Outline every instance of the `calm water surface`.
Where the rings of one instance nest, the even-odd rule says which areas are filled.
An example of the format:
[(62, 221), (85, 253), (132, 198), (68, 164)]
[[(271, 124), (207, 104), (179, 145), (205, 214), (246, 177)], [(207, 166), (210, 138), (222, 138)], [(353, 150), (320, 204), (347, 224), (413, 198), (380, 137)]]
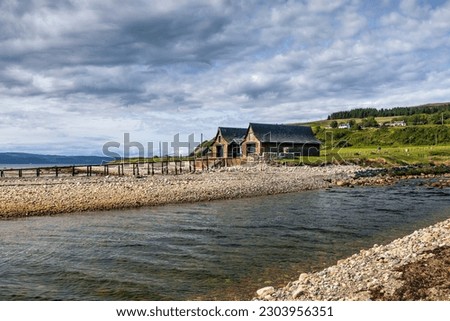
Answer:
[(19, 169), (36, 168), (40, 167), (41, 168), (52, 168), (56, 166), (58, 167), (75, 166), (81, 166), (85, 164), (32, 164), (34, 163), (26, 164), (8, 164), (0, 163), (0, 169)]
[(250, 299), (255, 290), (268, 284), (282, 284), (297, 276), (301, 272), (322, 268), (375, 243), (385, 243), (423, 227), (450, 217), (450, 189), (429, 189), (409, 180), (395, 186), (324, 190), (229, 201), (221, 201), (120, 211), (96, 212), (0, 221), (0, 300), (143, 300)]

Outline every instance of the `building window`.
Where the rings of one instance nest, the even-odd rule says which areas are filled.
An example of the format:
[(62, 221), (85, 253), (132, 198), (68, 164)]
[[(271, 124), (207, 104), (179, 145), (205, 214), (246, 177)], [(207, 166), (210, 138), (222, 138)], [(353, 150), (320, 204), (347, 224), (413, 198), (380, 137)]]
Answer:
[(254, 143), (247, 143), (247, 149), (246, 147), (247, 153), (248, 154), (252, 154), (256, 153), (256, 144)]

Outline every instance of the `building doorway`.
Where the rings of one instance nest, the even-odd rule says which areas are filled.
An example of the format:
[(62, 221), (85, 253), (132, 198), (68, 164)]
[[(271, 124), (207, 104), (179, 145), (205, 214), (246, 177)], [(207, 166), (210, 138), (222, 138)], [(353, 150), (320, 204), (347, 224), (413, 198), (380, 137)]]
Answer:
[(221, 158), (223, 157), (223, 146), (221, 145), (216, 145), (216, 157)]

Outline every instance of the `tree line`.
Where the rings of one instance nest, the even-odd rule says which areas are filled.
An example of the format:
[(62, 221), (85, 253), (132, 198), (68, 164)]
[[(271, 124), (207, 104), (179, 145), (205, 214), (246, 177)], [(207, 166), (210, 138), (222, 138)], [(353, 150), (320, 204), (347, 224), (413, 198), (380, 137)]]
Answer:
[(364, 108), (358, 108), (352, 109), (348, 111), (341, 111), (333, 113), (328, 116), (328, 120), (341, 119), (358, 118), (381, 117), (404, 116), (409, 116), (421, 114), (433, 114), (445, 112), (450, 112), (450, 103), (444, 103), (442, 104), (434, 104), (411, 107), (396, 107), (388, 109)]

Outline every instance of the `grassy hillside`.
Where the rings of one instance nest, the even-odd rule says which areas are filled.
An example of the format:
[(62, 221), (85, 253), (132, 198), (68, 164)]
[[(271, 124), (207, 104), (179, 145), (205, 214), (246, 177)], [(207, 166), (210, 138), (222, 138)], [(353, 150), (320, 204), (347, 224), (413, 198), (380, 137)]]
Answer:
[(369, 128), (360, 130), (338, 129), (325, 128), (317, 123), (313, 127), (316, 137), (323, 142), (320, 157), (303, 157), (291, 160), (282, 160), (282, 162), (317, 165), (328, 164), (332, 163), (337, 164), (348, 163), (384, 167), (410, 165), (445, 165), (450, 166), (450, 125), (426, 125), (414, 126)]
[[(295, 123), (291, 125), (305, 125), (315, 127), (319, 126), (322, 127), (330, 127), (331, 123), (334, 120), (317, 120), (319, 121), (314, 121), (303, 123)], [(380, 124), (391, 122), (394, 118), (399, 118), (394, 116), (392, 117), (375, 117), (375, 120)], [(339, 124), (340, 123), (347, 123), (352, 120), (354, 120), (357, 124), (361, 124), (363, 120), (364, 119), (351, 118), (347, 118), (349, 119), (341, 119), (337, 120)]]
[[(450, 113), (446, 113), (442, 114), (435, 114), (429, 115), (421, 114), (410, 116), (397, 116), (373, 117), (380, 126), (384, 124), (390, 123), (394, 121), (403, 121), (409, 125), (437, 125), (442, 123), (449, 125), (450, 123)], [(353, 121), (357, 124), (362, 124), (365, 119), (357, 118), (345, 118), (347, 119), (327, 120), (321, 120), (302, 123), (294, 123), (291, 125), (306, 125), (316, 127), (316, 126), (327, 127), (331, 127), (333, 120), (339, 124), (346, 124)]]
[[(389, 110), (365, 109), (358, 109), (336, 113), (329, 117), (329, 120), (322, 120), (301, 124), (313, 127), (315, 134), (323, 143), (320, 157), (313, 157), (303, 158), (290, 161), (307, 164), (344, 163), (353, 163), (362, 165), (381, 166), (416, 165), (436, 165), (441, 164), (450, 165), (450, 104), (445, 102), (440, 104), (431, 104), (413, 107), (394, 108)], [(390, 127), (395, 121), (401, 121), (407, 126), (401, 127)], [(353, 116), (365, 114), (368, 118), (346, 118), (342, 116)], [(336, 128), (341, 124), (350, 124), (351, 129), (342, 129)]]
[(321, 156), (317, 157), (303, 157), (291, 160), (283, 160), (283, 162), (312, 165), (335, 164), (356, 164), (365, 166), (384, 167), (391, 167), (409, 165), (443, 165), (450, 166), (450, 144), (441, 146), (421, 146), (399, 147), (372, 148), (368, 147), (358, 147), (334, 148), (321, 151)]
[(315, 136), (324, 143), (325, 148), (346, 147), (388, 147), (411, 146), (422, 146), (443, 145), (450, 144), (450, 125), (424, 125), (422, 126), (392, 127), (371, 128), (362, 130), (334, 129), (326, 129), (322, 127), (315, 127)]

